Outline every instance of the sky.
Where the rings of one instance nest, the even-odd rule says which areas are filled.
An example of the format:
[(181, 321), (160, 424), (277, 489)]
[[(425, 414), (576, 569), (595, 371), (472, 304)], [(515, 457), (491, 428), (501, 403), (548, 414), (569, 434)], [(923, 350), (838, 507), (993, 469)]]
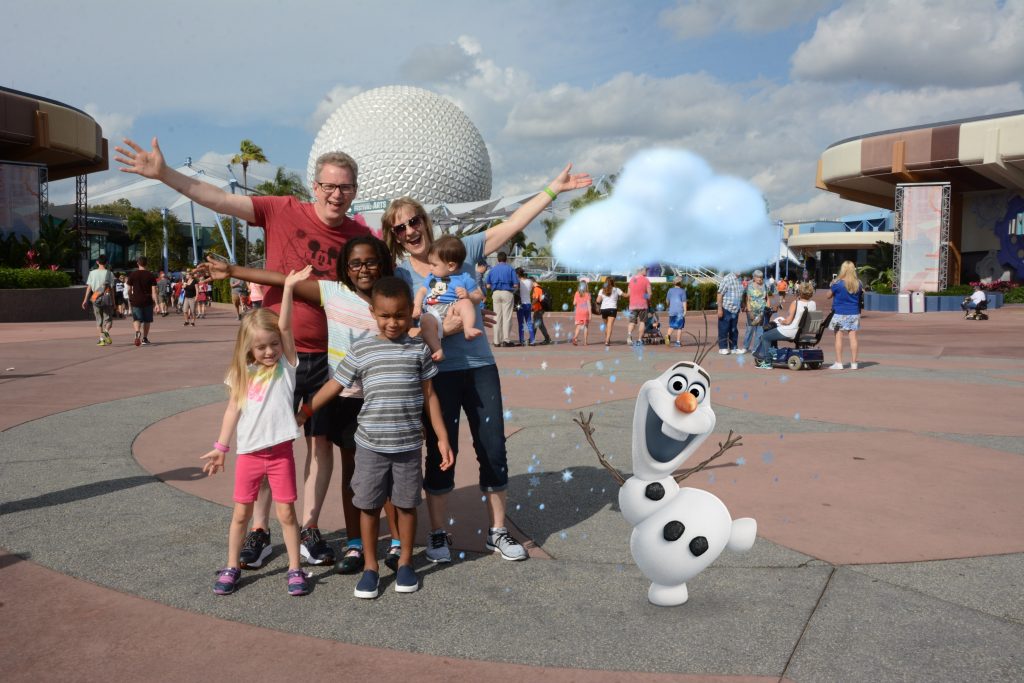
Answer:
[[(321, 1), (285, 3), (256, 0), (178, 0), (173, 3), (36, 0), (7, 7), (0, 25), (0, 84), (83, 108), (99, 122), (112, 147), (126, 136), (145, 142), (157, 135), (170, 164), (183, 164), (186, 157), (219, 174), (245, 137), (261, 146), (272, 164), (250, 172), (268, 178), (279, 164), (305, 176), (306, 161), (318, 129), (337, 106), (361, 92), (385, 85), (413, 85), (437, 92), (459, 105), (480, 130), (491, 157), (495, 197), (540, 189), (567, 161), (596, 177), (618, 171), (636, 152), (653, 147), (683, 148), (702, 156), (717, 172), (746, 178), (766, 195), (773, 218), (790, 221), (834, 217), (867, 209), (814, 188), (817, 159), (834, 142), (882, 130), (1024, 109), (1024, 39), (1024, 0), (771, 0), (583, 1), (576, 0)], [(125, 184), (136, 177), (112, 171), (90, 177), (90, 196)], [(51, 183), (51, 202), (72, 201), (71, 182)]]

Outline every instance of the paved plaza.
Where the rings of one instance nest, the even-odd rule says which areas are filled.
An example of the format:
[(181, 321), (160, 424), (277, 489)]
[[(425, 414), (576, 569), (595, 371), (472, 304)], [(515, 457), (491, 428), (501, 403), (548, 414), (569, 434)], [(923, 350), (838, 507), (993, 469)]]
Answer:
[[(616, 486), (571, 418), (592, 412), (598, 446), (628, 472), (635, 392), (676, 360), (693, 359), (694, 347), (626, 347), (622, 320), (615, 345), (580, 348), (566, 343), (569, 315), (548, 315), (547, 325), (562, 344), (496, 351), (504, 395), (510, 467), (509, 526), (531, 551), (529, 562), (507, 562), (485, 550), (486, 521), (466, 426), (450, 510), (454, 563), (434, 566), (415, 554), (423, 590), (407, 596), (393, 592), (391, 571), (382, 569), (382, 596), (370, 602), (352, 598), (356, 578), (312, 566), (312, 594), (292, 599), (285, 591), (286, 558), (276, 522), (271, 531), (277, 551), (262, 569), (244, 573), (238, 594), (218, 598), (211, 590), (215, 570), (224, 564), (232, 475), (204, 478), (199, 459), (216, 435), (225, 401), (222, 379), (238, 323), (222, 304), (209, 317), (187, 329), (176, 316), (156, 320), (149, 348), (132, 346), (129, 322), (116, 321), (113, 347), (96, 347), (92, 322), (0, 324), (0, 658), (3, 680), (268, 680), (394, 676), (411, 680), (720, 681), (1020, 681), (1024, 673), (1024, 426), (1024, 306), (994, 309), (988, 322), (965, 322), (958, 313), (864, 314), (860, 370), (759, 370), (748, 356), (707, 356), (718, 428), (697, 455), (707, 457), (730, 430), (743, 435), (742, 445), (686, 482), (720, 496), (734, 517), (756, 517), (759, 535), (751, 552), (725, 554), (689, 584), (690, 601), (678, 608), (654, 608), (646, 599), (647, 583), (629, 556), (629, 527), (618, 511)], [(342, 524), (337, 482), (332, 484), (321, 526), (336, 544)], [(701, 315), (689, 314), (687, 329), (704, 330)], [(833, 360), (831, 332), (825, 334), (825, 358)], [(417, 541), (425, 540), (425, 510)]]

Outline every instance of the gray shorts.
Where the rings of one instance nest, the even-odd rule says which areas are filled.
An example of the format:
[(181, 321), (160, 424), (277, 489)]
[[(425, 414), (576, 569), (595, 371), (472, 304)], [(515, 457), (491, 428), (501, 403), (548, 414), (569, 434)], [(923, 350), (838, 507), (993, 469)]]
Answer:
[(113, 322), (113, 307), (103, 307), (93, 304), (93, 311), (95, 320), (98, 327), (111, 327)]
[(444, 338), (443, 321), (447, 314), (453, 303), (436, 303), (423, 306), (423, 313), (433, 316), (436, 320), (439, 340)]
[(354, 458), (355, 464), (351, 485), (353, 492), (353, 505), (362, 510), (380, 509), (388, 498), (398, 508), (416, 508), (422, 500), (422, 448), (394, 454), (379, 453), (365, 448), (357, 444)]

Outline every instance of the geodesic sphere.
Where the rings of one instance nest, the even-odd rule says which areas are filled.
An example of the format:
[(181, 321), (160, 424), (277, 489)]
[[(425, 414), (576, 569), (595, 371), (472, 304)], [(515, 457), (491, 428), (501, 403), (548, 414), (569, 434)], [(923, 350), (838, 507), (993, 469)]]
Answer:
[(386, 86), (362, 93), (339, 106), (319, 131), (311, 151), (307, 168), (309, 183), (313, 182), (316, 158), (327, 151), (343, 151), (352, 156), (359, 166), (357, 201), (383, 199), (388, 200), (407, 195), (423, 203), (452, 203), (490, 199), (492, 182), (490, 159), (484, 142), (477, 128), (459, 108), (447, 99), (423, 89), (405, 86)]

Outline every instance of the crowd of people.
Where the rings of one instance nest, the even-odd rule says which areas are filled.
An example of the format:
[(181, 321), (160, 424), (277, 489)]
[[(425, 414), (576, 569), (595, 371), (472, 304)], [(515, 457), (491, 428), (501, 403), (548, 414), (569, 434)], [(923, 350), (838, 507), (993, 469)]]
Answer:
[[(333, 467), (333, 445), (341, 449), (341, 498), (347, 537), (336, 568), (343, 573), (361, 573), (353, 595), (365, 599), (378, 596), (377, 523), (382, 508), (388, 517), (392, 541), (383, 561), (395, 574), (396, 592), (415, 592), (421, 585), (410, 560), (421, 491), (425, 492), (430, 531), (425, 556), (430, 562), (451, 562), (446, 510), (447, 496), (453, 489), (461, 413), (465, 410), (479, 467), (479, 484), (490, 521), (485, 545), (506, 560), (525, 560), (527, 552), (505, 527), (505, 505), (508, 480), (500, 380), (478, 305), (461, 303), (481, 287), (477, 264), (526, 227), (561, 192), (590, 186), (591, 178), (565, 168), (542, 190), (502, 223), (461, 239), (460, 252), (435, 239), (430, 218), (423, 206), (408, 196), (392, 201), (382, 217), (383, 242), (346, 214), (357, 193), (357, 161), (339, 151), (323, 155), (315, 162), (312, 203), (289, 197), (237, 196), (169, 169), (155, 137), (149, 150), (128, 139), (117, 151), (122, 170), (160, 181), (203, 206), (264, 228), (266, 239), (266, 270), (257, 271), (211, 260), (187, 282), (232, 278), (266, 285), (262, 308), (242, 317), (228, 379), (231, 397), (213, 450), (203, 456), (207, 473), (220, 472), (233, 435), (236, 439), (235, 492), (227, 559), (214, 584), (216, 594), (234, 593), (242, 568), (260, 568), (270, 555), (269, 503), (275, 502), (288, 554), (287, 590), (290, 595), (304, 595), (310, 588), (298, 564), (329, 565), (337, 559), (318, 527)], [(411, 335), (415, 300), (419, 299), (422, 320), (430, 316), (441, 343), (436, 352)], [(306, 440), (301, 511), (293, 507), (299, 496), (291, 443), (298, 437)], [(455, 293), (453, 300), (426, 301), (438, 280)], [(502, 297), (514, 302), (513, 287), (502, 288)], [(423, 406), (430, 418), (421, 421)]]

